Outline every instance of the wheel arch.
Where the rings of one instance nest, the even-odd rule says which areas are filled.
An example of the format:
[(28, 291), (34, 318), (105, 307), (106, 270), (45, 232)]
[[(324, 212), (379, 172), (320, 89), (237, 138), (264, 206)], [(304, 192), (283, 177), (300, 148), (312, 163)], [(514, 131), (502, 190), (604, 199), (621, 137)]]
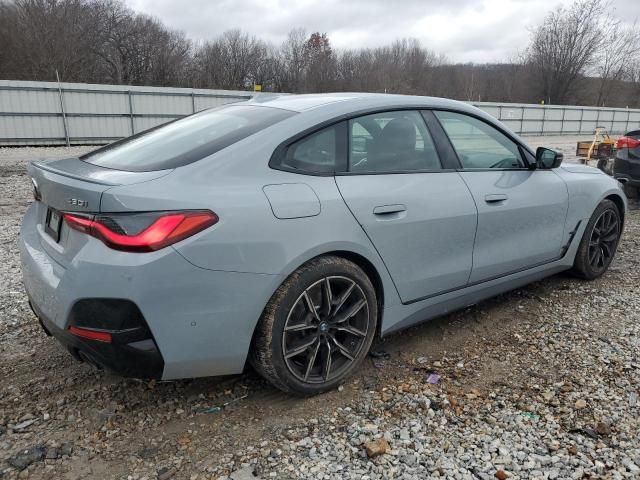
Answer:
[(385, 301), (385, 293), (383, 281), (377, 269), (371, 261), (365, 257), (355, 252), (344, 250), (334, 250), (318, 256), (335, 256), (343, 258), (352, 262), (361, 268), (369, 278), (373, 284), (376, 295), (377, 306), (376, 335), (380, 335), (382, 326), (383, 312)]
[[(270, 299), (274, 296), (279, 287), (296, 271), (308, 263), (318, 258), (322, 257), (333, 256), (343, 258), (352, 262), (362, 269), (372, 283), (376, 294), (377, 308), (378, 312), (376, 322), (376, 334), (380, 335), (382, 327), (383, 314), (383, 310), (385, 303), (385, 293), (388, 289), (385, 290), (383, 278), (373, 262), (365, 256), (352, 250), (342, 249), (333, 249), (324, 251), (307, 257), (303, 260), (300, 259), (287, 269), (287, 273), (279, 284), (274, 289)], [(252, 344), (259, 324), (259, 317), (253, 328), (251, 344)], [(264, 312), (264, 308), (261, 316)]]
[(614, 194), (610, 194), (603, 199), (608, 200), (613, 202), (617, 207), (621, 217), (621, 231), (623, 230), (625, 222), (626, 209), (626, 205), (624, 199), (620, 195)]

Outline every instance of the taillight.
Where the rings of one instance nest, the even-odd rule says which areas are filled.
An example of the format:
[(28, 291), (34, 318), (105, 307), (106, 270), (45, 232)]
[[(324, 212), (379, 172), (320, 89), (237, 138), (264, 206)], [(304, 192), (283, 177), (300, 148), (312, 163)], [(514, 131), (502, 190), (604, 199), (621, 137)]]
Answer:
[(635, 139), (631, 137), (623, 136), (618, 139), (616, 146), (617, 149), (630, 148), (630, 149), (639, 147), (640, 145), (640, 140)]
[(81, 214), (64, 213), (64, 219), (69, 227), (98, 238), (109, 247), (118, 250), (134, 252), (146, 252), (155, 251), (175, 243), (195, 234), (213, 225), (218, 222), (218, 217), (214, 212), (204, 211), (153, 212), (116, 214), (99, 214), (95, 216), (85, 216)]
[(106, 343), (111, 343), (112, 339), (111, 333), (97, 330), (83, 328), (72, 326), (69, 327), (69, 332), (74, 335), (83, 338), (91, 340), (100, 341)]

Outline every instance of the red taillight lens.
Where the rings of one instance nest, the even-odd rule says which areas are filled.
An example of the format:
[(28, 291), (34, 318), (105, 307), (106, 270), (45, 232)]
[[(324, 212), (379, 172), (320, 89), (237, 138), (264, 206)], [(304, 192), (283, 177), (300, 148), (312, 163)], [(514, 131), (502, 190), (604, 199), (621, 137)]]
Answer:
[(69, 332), (74, 335), (78, 337), (107, 343), (111, 343), (112, 339), (111, 333), (89, 329), (81, 328), (73, 326), (69, 326)]
[(623, 136), (618, 139), (616, 146), (617, 149), (630, 148), (636, 148), (640, 146), (640, 140), (635, 139), (631, 137)]
[(181, 211), (179, 212), (155, 212), (135, 214), (102, 214), (90, 217), (68, 213), (64, 214), (64, 220), (71, 228), (96, 237), (112, 249), (135, 252), (146, 252), (158, 250), (191, 236), (213, 225), (218, 222), (218, 216), (210, 211)]

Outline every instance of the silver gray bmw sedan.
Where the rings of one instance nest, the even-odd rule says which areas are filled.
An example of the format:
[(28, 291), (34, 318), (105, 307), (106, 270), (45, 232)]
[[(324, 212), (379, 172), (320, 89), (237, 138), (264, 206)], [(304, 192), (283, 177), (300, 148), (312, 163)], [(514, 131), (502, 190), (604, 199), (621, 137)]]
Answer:
[(341, 383), (365, 357), (376, 335), (384, 335), (567, 269), (588, 280), (601, 276), (613, 260), (624, 223), (627, 202), (618, 182), (592, 167), (562, 163), (562, 154), (540, 147), (535, 153), (509, 129), (472, 105), (437, 98), (368, 94), (266, 96), (201, 112), (121, 140), (78, 158), (33, 163), (28, 167), (36, 198), (23, 219), (20, 242), (23, 277), (30, 303), (46, 332), (56, 337), (77, 358), (128, 376), (167, 379), (241, 373), (248, 362), (279, 389), (301, 395), (320, 393)]

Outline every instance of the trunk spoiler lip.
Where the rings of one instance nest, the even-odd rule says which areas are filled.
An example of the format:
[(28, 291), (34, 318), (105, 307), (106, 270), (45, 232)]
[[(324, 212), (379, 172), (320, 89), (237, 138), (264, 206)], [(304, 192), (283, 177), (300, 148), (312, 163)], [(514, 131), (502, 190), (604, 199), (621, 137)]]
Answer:
[[(28, 169), (37, 168), (41, 170), (77, 180), (98, 185), (102, 185), (108, 187), (114, 187), (126, 184), (121, 181), (110, 181), (105, 179), (100, 179), (78, 174), (54, 167), (49, 163), (55, 163), (61, 160), (48, 161), (46, 160), (37, 160), (29, 162)], [(96, 166), (83, 161), (78, 158), (72, 158), (63, 159), (64, 160), (77, 160), (95, 168), (96, 171), (111, 172), (116, 175), (119, 175), (121, 180), (126, 177), (133, 178), (138, 177), (139, 181), (130, 182), (131, 184), (140, 183), (147, 181), (154, 180), (165, 176), (171, 173), (175, 169), (169, 169), (150, 172), (132, 172), (121, 170), (117, 170)], [(143, 178), (145, 173), (152, 173), (151, 178)]]
[(66, 177), (84, 181), (90, 183), (107, 186), (116, 186), (121, 184), (116, 183), (98, 180), (75, 174), (51, 167), (41, 161), (32, 161), (30, 164), (34, 167), (38, 168), (42, 170)]

